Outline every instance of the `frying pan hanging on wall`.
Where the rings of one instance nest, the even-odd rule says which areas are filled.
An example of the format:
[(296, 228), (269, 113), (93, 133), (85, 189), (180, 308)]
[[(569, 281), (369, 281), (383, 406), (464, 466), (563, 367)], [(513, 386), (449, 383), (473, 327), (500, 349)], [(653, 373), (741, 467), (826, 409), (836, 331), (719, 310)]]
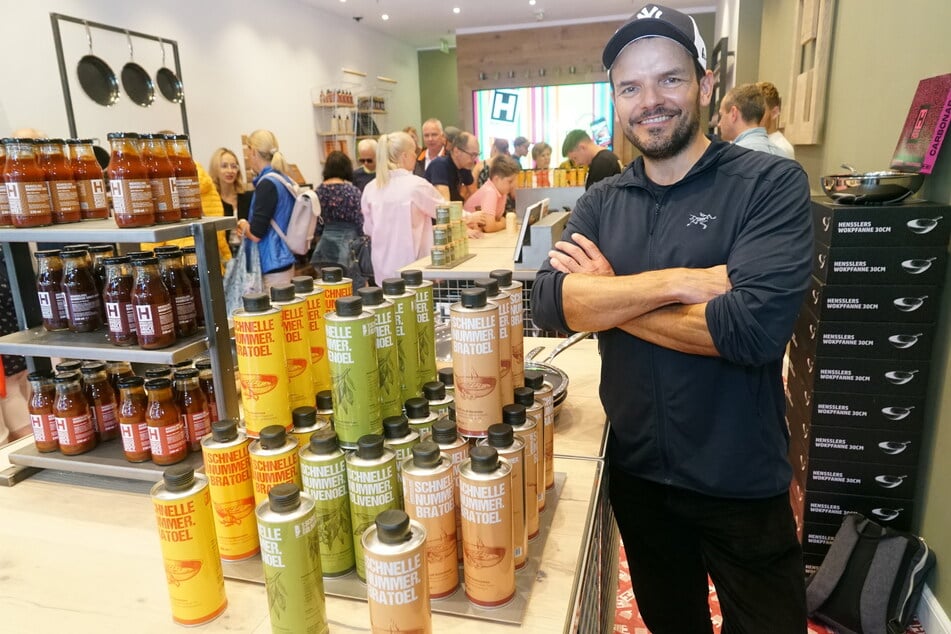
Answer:
[(173, 103), (182, 103), (184, 98), (183, 87), (181, 81), (174, 72), (166, 66), (165, 57), (164, 41), (159, 37), (159, 41), (162, 48), (162, 67), (156, 72), (156, 82), (163, 97)]
[(85, 93), (94, 101), (103, 106), (110, 106), (116, 103), (119, 97), (119, 85), (115, 74), (106, 62), (94, 54), (90, 29), (87, 22), (83, 20), (90, 52), (81, 58), (77, 65), (77, 73), (80, 85)]
[(127, 95), (138, 105), (148, 107), (154, 102), (155, 96), (154, 85), (149, 73), (141, 66), (135, 62), (132, 42), (130, 34), (126, 30), (126, 34), (130, 55), (130, 61), (123, 66), (121, 73), (122, 86)]

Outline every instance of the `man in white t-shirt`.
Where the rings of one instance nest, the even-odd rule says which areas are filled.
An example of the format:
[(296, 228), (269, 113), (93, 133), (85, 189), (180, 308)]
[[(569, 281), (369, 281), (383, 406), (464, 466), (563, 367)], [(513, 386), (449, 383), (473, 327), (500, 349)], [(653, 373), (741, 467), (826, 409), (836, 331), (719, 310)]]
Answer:
[(769, 140), (775, 145), (782, 149), (789, 158), (795, 159), (795, 151), (794, 147), (779, 129), (779, 124), (782, 104), (780, 96), (774, 84), (766, 80), (757, 84), (765, 99), (766, 109), (761, 125), (766, 129)]

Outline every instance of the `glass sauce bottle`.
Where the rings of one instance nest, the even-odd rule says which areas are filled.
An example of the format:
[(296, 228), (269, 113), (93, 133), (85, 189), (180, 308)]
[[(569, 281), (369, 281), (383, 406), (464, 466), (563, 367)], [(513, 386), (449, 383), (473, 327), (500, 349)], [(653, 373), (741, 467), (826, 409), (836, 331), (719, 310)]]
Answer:
[(97, 244), (89, 247), (88, 252), (92, 261), (93, 272), (96, 279), (100, 294), (104, 287), (105, 279), (105, 270), (104, 259), (115, 256), (115, 247), (110, 244)]
[(195, 368), (186, 368), (175, 372), (174, 376), (176, 385), (177, 402), (185, 428), (186, 436), (190, 452), (201, 452), (201, 439), (207, 434), (211, 432), (211, 424), (207, 410), (207, 403), (199, 384), (199, 370)]
[(213, 423), (220, 420), (218, 409), (213, 377), (212, 362), (208, 357), (195, 361), (195, 367), (199, 372), (199, 385), (205, 397), (206, 406), (209, 416), (209, 424)]
[(54, 410), (55, 392), (52, 375), (48, 373), (36, 372), (28, 374), (27, 378), (31, 391), (28, 406), (35, 447), (41, 453), (56, 452), (59, 447)]
[(36, 279), (36, 287), (43, 325), (47, 331), (66, 330), (69, 325), (67, 314), (65, 293), (63, 287), (63, 263), (58, 250), (35, 251), (38, 269)]
[(9, 201), (7, 197), (6, 187), (3, 181), (2, 171), (5, 166), (6, 158), (5, 144), (10, 140), (5, 138), (0, 141), (0, 227), (12, 226), (12, 219), (10, 213)]
[(120, 379), (135, 376), (130, 363), (126, 361), (107, 361), (107, 366), (106, 371), (114, 391), (118, 394), (119, 390), (118, 383)]
[(43, 169), (38, 165), (34, 151), (33, 139), (14, 138), (5, 140), (6, 157), (3, 175), (10, 213), (12, 227), (33, 227), (51, 225), (53, 220), (49, 192), (46, 185)]
[(96, 219), (104, 219), (109, 217), (109, 209), (102, 169), (95, 156), (92, 139), (70, 139), (66, 141), (71, 153), (70, 161), (79, 201), (81, 218), (85, 220)]
[(205, 323), (202, 302), (200, 292), (200, 277), (198, 267), (196, 249), (194, 246), (186, 246), (181, 249), (183, 256), (185, 271), (191, 285), (197, 319), (199, 327), (203, 327)]
[(60, 252), (64, 263), (63, 284), (69, 326), (69, 330), (73, 332), (90, 332), (101, 328), (103, 324), (101, 301), (96, 282), (88, 260), (88, 252), (84, 249)]
[(169, 292), (162, 279), (158, 269), (158, 260), (154, 256), (132, 261), (135, 271), (132, 298), (139, 346), (144, 349), (158, 349), (170, 346), (176, 342), (174, 315)]
[(121, 228), (152, 226), (156, 222), (147, 167), (143, 161), (137, 147), (139, 135), (134, 133), (113, 132), (107, 135), (112, 149), (110, 162), (107, 170), (116, 224)]
[(81, 219), (80, 204), (71, 166), (63, 151), (64, 143), (63, 139), (41, 139), (36, 142), (38, 165), (43, 169), (50, 197), (52, 217), (54, 224), (61, 224), (77, 222)]
[(170, 380), (163, 378), (146, 380), (145, 387), (148, 397), (146, 415), (152, 460), (157, 465), (163, 466), (174, 464), (185, 459), (188, 451), (183, 424), (178, 407), (173, 397)]
[(181, 250), (175, 246), (162, 246), (155, 250), (159, 263), (159, 269), (163, 280), (171, 298), (174, 317), (176, 335), (180, 338), (191, 336), (197, 332), (198, 326), (194, 298), (190, 282), (185, 272), (183, 263)]
[(187, 135), (172, 134), (174, 135), (165, 135), (167, 154), (175, 169), (176, 182), (181, 208), (181, 219), (194, 219), (203, 217), (197, 168), (190, 154)]
[(151, 459), (149, 429), (146, 420), (146, 412), (148, 404), (148, 399), (144, 387), (145, 379), (138, 376), (129, 376), (119, 379), (119, 406), (118, 415), (124, 455), (127, 461), (134, 463), (145, 462)]
[(57, 430), (60, 452), (65, 455), (78, 455), (89, 451), (97, 446), (97, 440), (89, 407), (80, 382), (79, 372), (69, 372), (57, 375), (54, 380), (55, 390), (55, 397), (53, 409)]
[(84, 363), (81, 370), (84, 384), (84, 390), (93, 420), (94, 428), (100, 442), (110, 440), (119, 436), (119, 426), (116, 395), (108, 380), (105, 363), (97, 361)]
[(107, 339), (114, 345), (120, 346), (135, 345), (137, 340), (135, 315), (132, 300), (133, 277), (130, 263), (131, 259), (127, 256), (116, 256), (102, 259), (105, 269), (105, 283), (102, 295), (107, 325)]
[(159, 134), (143, 134), (142, 158), (147, 167), (156, 218), (157, 223), (172, 223), (180, 221), (182, 217), (180, 201), (176, 185), (176, 171), (174, 166), (167, 155), (164, 136)]

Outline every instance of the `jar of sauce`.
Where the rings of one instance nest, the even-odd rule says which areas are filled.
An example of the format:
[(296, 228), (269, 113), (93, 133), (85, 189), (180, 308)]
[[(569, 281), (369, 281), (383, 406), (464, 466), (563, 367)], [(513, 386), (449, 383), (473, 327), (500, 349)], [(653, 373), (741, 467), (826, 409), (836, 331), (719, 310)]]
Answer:
[(112, 345), (122, 346), (135, 345), (137, 341), (135, 316), (132, 301), (133, 278), (130, 258), (125, 256), (103, 258), (106, 279), (102, 295), (107, 326), (107, 338)]
[(132, 295), (132, 302), (135, 316), (136, 332), (139, 346), (144, 349), (158, 349), (170, 346), (176, 342), (175, 323), (171, 297), (163, 281), (158, 268), (158, 260), (154, 256), (133, 261), (134, 273), (134, 283)]
[(172, 223), (180, 221), (182, 217), (179, 197), (176, 185), (176, 172), (175, 167), (169, 159), (166, 149), (164, 135), (158, 134), (143, 134), (142, 157), (147, 167), (156, 218), (157, 223)]
[(2, 174), (6, 159), (6, 152), (4, 146), (10, 139), (5, 139), (0, 140), (0, 227), (12, 226), (12, 220), (5, 186), (3, 182)]
[(44, 172), (37, 162), (32, 139), (20, 138), (5, 139), (6, 158), (3, 175), (10, 213), (12, 227), (33, 227), (51, 225), (53, 221), (49, 192), (46, 185)]
[(185, 428), (186, 436), (190, 452), (201, 452), (201, 439), (211, 431), (211, 424), (207, 410), (206, 400), (199, 384), (199, 370), (195, 368), (186, 368), (175, 372), (174, 377), (176, 385), (177, 402)]
[(90, 451), (98, 445), (92, 418), (80, 381), (80, 374), (76, 372), (57, 374), (54, 380), (55, 390), (55, 397), (53, 409), (60, 451), (65, 455), (77, 455)]
[(211, 359), (203, 358), (195, 361), (195, 367), (199, 372), (199, 385), (204, 395), (209, 416), (209, 423), (213, 423), (221, 419), (218, 410)]
[(196, 249), (194, 246), (186, 246), (181, 249), (183, 256), (185, 271), (191, 285), (193, 298), (194, 298), (196, 314), (199, 327), (203, 327), (205, 323), (202, 303), (200, 291), (200, 277), (198, 267)]
[(78, 360), (66, 360), (56, 364), (55, 369), (57, 374), (69, 373), (73, 372), (80, 373), (82, 365), (82, 361)]
[(97, 285), (101, 294), (105, 281), (105, 270), (104, 259), (115, 256), (115, 249), (113, 245), (109, 244), (97, 244), (89, 247), (88, 252), (92, 260), (93, 272), (97, 281)]
[(37, 157), (38, 164), (43, 170), (49, 193), (53, 220), (54, 224), (61, 224), (77, 222), (81, 219), (81, 213), (78, 194), (70, 162), (64, 152), (64, 141), (60, 139), (41, 139), (36, 141)]
[(69, 330), (73, 332), (90, 332), (100, 328), (104, 325), (100, 297), (94, 276), (88, 261), (88, 254), (85, 249), (61, 251), (64, 264), (63, 282), (69, 326)]
[(173, 368), (167, 365), (163, 365), (161, 366), (151, 367), (145, 370), (144, 375), (147, 380), (155, 378), (166, 378), (172, 381), (173, 372)]
[(190, 154), (187, 135), (170, 134), (172, 135), (164, 135), (168, 156), (175, 168), (177, 189), (181, 206), (181, 219), (194, 219), (202, 217), (202, 210), (197, 167)]
[(137, 147), (139, 135), (134, 133), (113, 132), (107, 135), (111, 146), (111, 158), (107, 169), (116, 225), (121, 228), (141, 227), (154, 225), (156, 221), (147, 166), (143, 161)]
[(144, 387), (145, 380), (138, 376), (128, 376), (120, 379), (118, 383), (119, 391), (119, 401), (118, 416), (124, 454), (127, 461), (134, 463), (145, 462), (151, 459), (149, 431), (146, 419), (148, 400)]
[(94, 428), (100, 442), (110, 440), (119, 436), (119, 430), (118, 411), (116, 394), (108, 380), (105, 363), (100, 361), (84, 363), (81, 370), (84, 386), (84, 390), (93, 420)]
[(160, 273), (171, 298), (175, 323), (175, 331), (178, 338), (188, 337), (195, 334), (198, 330), (197, 316), (192, 288), (184, 268), (181, 250), (176, 246), (158, 247), (155, 251), (158, 259)]
[(130, 363), (126, 361), (107, 361), (107, 366), (106, 371), (114, 391), (118, 394), (119, 390), (118, 383), (120, 379), (135, 376)]
[(28, 375), (27, 379), (30, 387), (30, 395), (28, 403), (28, 407), (34, 439), (36, 450), (42, 453), (56, 452), (59, 448), (54, 411), (55, 391), (52, 374), (47, 373), (35, 372)]
[(179, 410), (172, 393), (171, 380), (164, 378), (146, 380), (145, 387), (148, 398), (146, 414), (152, 460), (156, 464), (162, 466), (174, 464), (185, 459), (188, 453), (184, 427)]
[(70, 162), (79, 200), (81, 218), (85, 220), (96, 219), (104, 219), (109, 217), (109, 209), (102, 169), (95, 156), (92, 139), (70, 139), (65, 142), (71, 153)]
[(34, 255), (37, 261), (36, 289), (44, 328), (48, 331), (66, 330), (69, 325), (67, 314), (65, 293), (63, 287), (63, 264), (59, 250), (36, 251)]

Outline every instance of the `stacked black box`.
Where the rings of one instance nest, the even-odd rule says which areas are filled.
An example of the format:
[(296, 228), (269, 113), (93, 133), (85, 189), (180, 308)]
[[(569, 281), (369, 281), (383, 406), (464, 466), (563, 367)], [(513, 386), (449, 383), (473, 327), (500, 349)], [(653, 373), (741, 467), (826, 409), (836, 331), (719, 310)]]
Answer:
[(790, 342), (786, 392), (788, 425), (791, 433), (790, 457), (795, 473), (790, 494), (802, 538), (807, 571), (813, 570), (822, 560), (845, 512), (856, 511), (897, 529), (909, 531), (914, 508), (925, 401), (935, 328), (946, 267), (948, 238), (951, 231), (951, 206), (916, 201), (896, 206), (841, 206), (821, 197), (812, 200), (816, 243), (812, 283)]

